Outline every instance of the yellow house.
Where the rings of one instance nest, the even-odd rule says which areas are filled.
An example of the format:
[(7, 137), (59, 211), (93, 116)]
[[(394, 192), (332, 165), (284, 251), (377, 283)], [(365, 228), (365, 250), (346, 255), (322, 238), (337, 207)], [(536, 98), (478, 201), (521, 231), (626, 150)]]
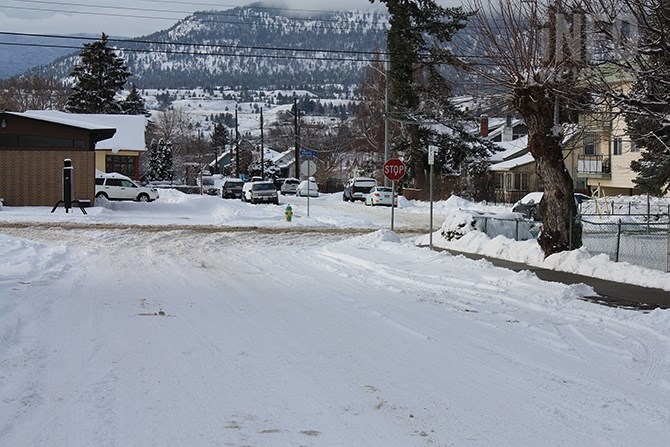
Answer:
[[(601, 196), (624, 195), (635, 195), (641, 193), (632, 180), (638, 175), (630, 167), (631, 161), (638, 159), (640, 155), (640, 149), (631, 140), (628, 135), (625, 122), (620, 110), (606, 102), (593, 114), (580, 116), (580, 125), (581, 137), (576, 148), (577, 155), (576, 166), (576, 181), (583, 184), (593, 194)], [(613, 77), (609, 80), (611, 87), (624, 90), (630, 88), (631, 80)]]
[(136, 180), (140, 180), (140, 170), (139, 159), (141, 154), (146, 151), (145, 134), (148, 119), (142, 115), (114, 115), (92, 114), (74, 114), (50, 110), (36, 110), (24, 112), (25, 116), (37, 119), (46, 119), (52, 122), (66, 123), (70, 122), (87, 123), (92, 125), (103, 126), (116, 129), (114, 135), (110, 138), (96, 142), (95, 147), (95, 167), (97, 171), (106, 172), (117, 172)]

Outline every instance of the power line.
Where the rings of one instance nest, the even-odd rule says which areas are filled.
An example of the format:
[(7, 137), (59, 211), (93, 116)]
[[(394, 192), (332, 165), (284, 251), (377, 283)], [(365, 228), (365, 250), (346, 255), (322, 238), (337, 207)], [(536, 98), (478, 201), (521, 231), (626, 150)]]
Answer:
[[(340, 50), (313, 48), (315, 49), (263, 46), (246, 46), (219, 44), (205, 44), (185, 42), (170, 42), (136, 39), (107, 38), (109, 42), (116, 42), (126, 44), (166, 45), (208, 49), (214, 48), (233, 49), (241, 49), (253, 51), (266, 51), (304, 53), (313, 54), (304, 56), (289, 55), (285, 56), (273, 55), (247, 55), (251, 57), (259, 57), (297, 59), (305, 59), (372, 62), (378, 61), (382, 58), (388, 57), (388, 53), (375, 51)], [(155, 52), (173, 54), (189, 54), (205, 56), (218, 56), (223, 55), (236, 56), (241, 54), (236, 53), (228, 54), (215, 53), (210, 51), (203, 52), (189, 51), (163, 50), (153, 48), (149, 49), (133, 48), (118, 48), (122, 51), (151, 53)], [(1, 35), (56, 39), (78, 40), (90, 42), (96, 41), (98, 39), (76, 36), (71, 36), (9, 32), (0, 31)], [(68, 45), (38, 44), (32, 43), (0, 42), (0, 45), (29, 46), (82, 49), (79, 47)], [(337, 57), (331, 58), (317, 55), (320, 53), (325, 54), (346, 54), (354, 56), (365, 56), (360, 58), (350, 57)]]
[[(108, 42), (118, 42), (127, 46), (114, 48), (125, 53), (136, 53), (178, 55), (184, 55), (198, 57), (240, 57), (263, 59), (305, 60), (364, 63), (386, 63), (390, 57), (389, 52), (326, 49), (313, 49), (265, 46), (246, 46), (219, 44), (205, 44), (185, 42), (170, 42), (136, 39), (108, 38)], [(91, 37), (71, 36), (10, 32), (0, 31), (0, 35), (53, 39), (77, 40), (91, 43), (99, 39)], [(0, 41), (0, 45), (11, 46), (22, 46), (40, 48), (53, 48), (81, 50), (81, 46), (66, 44), (62, 45), (49, 43), (21, 42), (4, 42)], [(190, 49), (133, 48), (129, 46), (135, 44), (182, 47)], [(453, 55), (457, 58), (464, 59), (475, 59), (481, 56), (461, 55)], [(285, 54), (250, 53), (250, 51), (268, 51)], [(496, 66), (491, 62), (480, 62), (476, 65), (483, 66), (487, 65)], [(244, 50), (245, 52), (227, 50)], [(444, 62), (438, 65), (449, 65)], [(204, 51), (198, 51), (199, 47)], [(224, 51), (215, 50), (220, 49)]]

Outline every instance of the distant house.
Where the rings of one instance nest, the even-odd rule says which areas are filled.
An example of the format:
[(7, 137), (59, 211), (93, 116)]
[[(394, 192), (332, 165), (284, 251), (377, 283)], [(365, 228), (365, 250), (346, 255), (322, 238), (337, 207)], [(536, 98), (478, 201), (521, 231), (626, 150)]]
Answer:
[(531, 191), (541, 190), (536, 171), (536, 164), (534, 159), (528, 151), (528, 135), (514, 140), (496, 144), (502, 149), (491, 157), (491, 165), (489, 169), (493, 176), (495, 202), (511, 203), (515, 202)]
[(521, 119), (508, 116), (500, 118), (494, 117), (489, 117), (486, 115), (482, 115), (480, 122), (480, 136), (486, 137), (488, 139), (493, 142), (503, 142), (515, 140), (528, 134), (528, 128), (524, 121)]
[(23, 115), (37, 119), (66, 124), (72, 122), (87, 123), (94, 126), (100, 126), (117, 129), (112, 137), (96, 142), (95, 149), (95, 166), (97, 170), (104, 172), (117, 172), (136, 180), (140, 180), (139, 156), (146, 151), (145, 136), (145, 131), (147, 124), (147, 119), (142, 115), (114, 115), (92, 114), (73, 114), (51, 110), (25, 111)]
[[(630, 138), (628, 134), (624, 118), (621, 114), (619, 109), (604, 102), (594, 113), (581, 115), (579, 119), (581, 132), (580, 139), (576, 145), (575, 176), (590, 193), (601, 195), (638, 195), (640, 191), (633, 182), (638, 174), (631, 169), (631, 162), (641, 157), (640, 150)], [(612, 88), (619, 89), (623, 91), (630, 89), (631, 79), (611, 77), (609, 81)]]
[[(493, 175), (495, 200), (499, 202), (512, 203), (517, 201), (529, 192), (544, 190), (536, 171), (536, 162), (528, 150), (528, 133), (522, 135), (508, 129), (510, 123), (516, 123), (516, 120), (506, 119), (507, 125), (495, 128), (494, 137), (507, 135), (509, 139), (504, 139), (496, 144), (502, 149), (492, 156), (490, 171)], [(586, 167), (600, 171), (607, 168), (607, 164), (590, 165), (584, 161), (581, 149), (583, 145), (584, 132), (580, 125), (572, 125), (565, 128), (562, 142), (564, 163), (573, 180), (573, 188), (578, 192), (590, 193), (582, 172)], [(519, 130), (527, 132), (525, 125), (516, 125)]]
[(52, 206), (63, 199), (63, 170), (65, 158), (72, 161), (73, 199), (84, 199), (93, 201), (95, 193), (96, 146), (99, 142), (112, 138), (117, 131), (113, 126), (70, 119), (54, 119), (44, 116), (2, 111), (0, 115), (0, 195), (7, 206)]

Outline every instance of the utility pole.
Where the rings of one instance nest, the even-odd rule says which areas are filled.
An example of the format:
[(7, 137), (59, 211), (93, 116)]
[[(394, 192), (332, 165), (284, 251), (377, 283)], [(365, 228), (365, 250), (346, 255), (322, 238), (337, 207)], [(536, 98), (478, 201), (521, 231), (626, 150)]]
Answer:
[(297, 98), (294, 93), (294, 123), (295, 145), (294, 153), (295, 165), (295, 177), (300, 179), (300, 164), (299, 166), (300, 158), (300, 150), (299, 127), (299, 112), (297, 104)]
[[(384, 163), (389, 160), (390, 155), (389, 152), (389, 76), (389, 63), (387, 60), (385, 63), (385, 72), (384, 76), (385, 80), (385, 88), (384, 121)], [(385, 186), (389, 187), (389, 180), (385, 176), (384, 180), (385, 182)], [(392, 206), (393, 209), (393, 203)]]
[(236, 105), (235, 114), (235, 147), (236, 169), (236, 177), (239, 178), (240, 176), (240, 168), (239, 145), (239, 139), (238, 116), (238, 110)]
[(229, 155), (228, 160), (228, 167), (226, 171), (227, 175), (232, 177), (233, 175), (232, 165), (233, 161), (233, 139), (234, 137), (233, 130), (231, 127), (228, 142), (228, 151)]
[(261, 174), (261, 178), (265, 179), (264, 174), (264, 133), (263, 129), (264, 125), (263, 114), (263, 110), (261, 107), (260, 112), (260, 152)]

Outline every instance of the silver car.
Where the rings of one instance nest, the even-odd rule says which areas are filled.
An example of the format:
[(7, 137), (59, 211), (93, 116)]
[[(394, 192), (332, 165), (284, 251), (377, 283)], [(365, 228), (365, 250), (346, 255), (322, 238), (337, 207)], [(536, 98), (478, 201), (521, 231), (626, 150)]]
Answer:
[(243, 187), (242, 200), (250, 202), (254, 204), (259, 203), (271, 203), (278, 204), (278, 195), (274, 183), (270, 181), (258, 181), (245, 183)]
[(283, 181), (283, 182), (281, 186), (280, 191), (282, 195), (289, 194), (296, 194), (296, 192), (300, 183), (299, 179), (293, 178), (288, 178)]

